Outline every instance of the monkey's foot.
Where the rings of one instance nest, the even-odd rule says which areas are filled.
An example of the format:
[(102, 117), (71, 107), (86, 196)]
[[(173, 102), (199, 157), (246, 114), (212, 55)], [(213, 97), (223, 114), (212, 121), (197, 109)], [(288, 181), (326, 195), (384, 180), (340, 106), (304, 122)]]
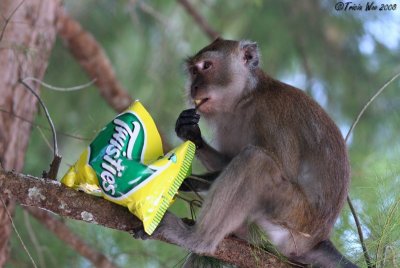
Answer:
[(134, 229), (130, 232), (135, 239), (145, 240), (152, 239), (160, 238), (162, 236), (163, 228), (163, 224), (164, 218), (160, 223), (158, 227), (155, 229), (151, 235), (147, 234), (142, 226), (138, 228)]

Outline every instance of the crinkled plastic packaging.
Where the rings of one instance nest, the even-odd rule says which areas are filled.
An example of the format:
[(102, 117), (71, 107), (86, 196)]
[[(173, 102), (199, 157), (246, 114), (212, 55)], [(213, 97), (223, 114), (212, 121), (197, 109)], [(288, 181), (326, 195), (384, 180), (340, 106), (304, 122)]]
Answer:
[(126, 207), (143, 222), (145, 232), (151, 235), (161, 220), (165, 212), (172, 202), (174, 197), (183, 181), (190, 174), (196, 146), (190, 141), (185, 142), (164, 156), (162, 146), (161, 138), (152, 118), (139, 101), (135, 101), (128, 110), (120, 114), (100, 132), (89, 146), (81, 155), (76, 163), (68, 171), (61, 180), (62, 183), (77, 190), (81, 190), (90, 194), (100, 196), (115, 203)]

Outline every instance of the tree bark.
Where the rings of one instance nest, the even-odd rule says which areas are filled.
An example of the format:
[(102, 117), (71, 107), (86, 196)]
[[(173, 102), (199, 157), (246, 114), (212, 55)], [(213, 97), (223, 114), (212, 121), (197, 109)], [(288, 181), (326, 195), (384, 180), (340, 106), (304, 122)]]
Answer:
[[(54, 43), (56, 33), (55, 12), (59, 2), (55, 0), (31, 0), (27, 1), (1, 0), (0, 9), (3, 16), (0, 26), (1, 39), (0, 44), (0, 108), (11, 113), (0, 112), (0, 162), (4, 169), (21, 171), (24, 164), (24, 158), (30, 135), (31, 128), (29, 124), (11, 115), (16, 114), (32, 122), (36, 109), (36, 100), (32, 94), (23, 88), (17, 79), (31, 76), (41, 80), (47, 67), (49, 55)], [(9, 250), (8, 246), (11, 230), (11, 226), (8, 212), (12, 214), (14, 207), (14, 201), (3, 197), (0, 203), (0, 267), (4, 266), (8, 258)], [(33, 89), (38, 90), (37, 85), (32, 85)]]
[[(61, 216), (96, 224), (123, 231), (132, 232), (142, 227), (142, 223), (125, 208), (117, 205), (101, 198), (75, 191), (62, 185), (58, 182), (51, 180), (47, 180), (21, 174), (0, 170), (0, 196), (5, 196), (14, 198), (20, 205), (36, 207), (51, 211)], [(277, 268), (293, 266), (289, 263), (281, 260), (269, 253), (254, 247), (240, 240), (228, 237), (221, 242), (216, 252), (210, 256), (235, 265), (239, 267), (273, 267)], [(156, 239), (169, 243), (171, 242), (161, 237), (157, 237)]]

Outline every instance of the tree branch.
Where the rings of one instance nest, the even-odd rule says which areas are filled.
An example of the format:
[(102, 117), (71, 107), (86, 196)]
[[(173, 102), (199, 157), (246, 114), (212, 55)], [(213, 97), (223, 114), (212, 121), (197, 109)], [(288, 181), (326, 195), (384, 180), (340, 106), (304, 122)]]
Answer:
[(211, 27), (204, 18), (205, 17), (202, 17), (188, 0), (178, 0), (179, 3), (184, 7), (188, 14), (192, 16), (194, 20), (199, 26), (203, 32), (207, 35), (210, 40), (214, 40), (221, 35)]
[[(55, 213), (61, 216), (96, 224), (123, 231), (132, 232), (142, 226), (141, 222), (125, 208), (110, 202), (104, 199), (73, 190), (55, 181), (43, 179), (7, 171), (0, 169), (0, 195), (8, 198), (12, 198), (22, 205), (41, 208)], [(216, 252), (210, 256), (241, 267), (292, 267), (288, 264), (283, 262), (273, 255), (255, 248), (243, 241), (234, 238), (228, 237), (221, 242)], [(170, 242), (162, 238), (160, 240), (168, 243)]]
[[(127, 90), (123, 88), (117, 79), (110, 61), (102, 48), (93, 36), (82, 28), (79, 23), (69, 16), (61, 6), (57, 11), (57, 28), (58, 34), (63, 40), (71, 53), (86, 72), (90, 78), (94, 80), (99, 90), (101, 95), (110, 106), (112, 108), (119, 113), (125, 110), (132, 103), (133, 99), (129, 94)], [(165, 139), (162, 139), (163, 143), (164, 152), (168, 152), (172, 147)]]
[(80, 24), (69, 16), (61, 6), (57, 11), (57, 19), (58, 17), (57, 28), (58, 34), (62, 39), (72, 54), (86, 72), (91, 79), (96, 79), (95, 84), (99, 88), (100, 93), (112, 108), (118, 112), (124, 111), (131, 103), (132, 99), (127, 90), (126, 91), (117, 80), (113, 69), (107, 56), (104, 51), (91, 34), (83, 29)]

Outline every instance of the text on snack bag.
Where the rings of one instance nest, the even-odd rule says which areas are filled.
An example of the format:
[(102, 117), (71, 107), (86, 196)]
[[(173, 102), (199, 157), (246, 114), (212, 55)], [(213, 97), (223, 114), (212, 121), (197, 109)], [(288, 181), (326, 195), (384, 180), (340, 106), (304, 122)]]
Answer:
[[(133, 128), (132, 130), (128, 124), (118, 118), (113, 120), (115, 133), (113, 135), (106, 149), (105, 155), (103, 157), (103, 161), (101, 165), (103, 169), (101, 173), (102, 183), (103, 189), (108, 192), (109, 190), (114, 196), (115, 192), (115, 175), (117, 178), (121, 177), (125, 168), (126, 167), (122, 165), (121, 152), (123, 157), (125, 157), (130, 160), (132, 160), (132, 154), (135, 142), (137, 138), (140, 131), (140, 124), (137, 122), (132, 122)], [(127, 146), (124, 146), (126, 142), (127, 140)]]

